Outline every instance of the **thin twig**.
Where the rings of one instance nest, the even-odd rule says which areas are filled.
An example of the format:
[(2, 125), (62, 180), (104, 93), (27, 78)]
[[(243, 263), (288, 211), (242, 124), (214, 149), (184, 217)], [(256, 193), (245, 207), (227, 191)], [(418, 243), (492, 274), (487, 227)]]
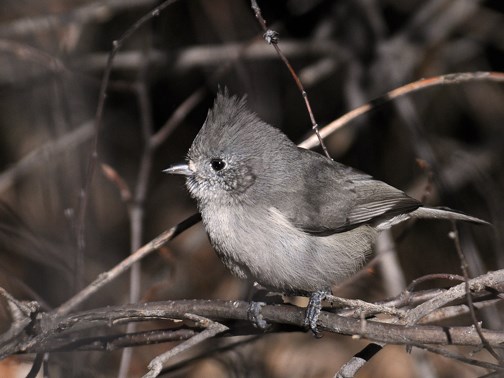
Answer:
[[(89, 140), (92, 136), (93, 130), (91, 122), (86, 122), (77, 128), (60, 137), (59, 139), (49, 142), (33, 150), (11, 167), (3, 171), (0, 175), (0, 192), (7, 190), (18, 178), (23, 176), (40, 166), (46, 164), (49, 159), (63, 152), (71, 150), (72, 148)], [(58, 161), (58, 159), (51, 159), (54, 161)]]
[[(394, 99), (429, 87), (445, 85), (451, 85), (474, 81), (479, 81), (504, 82), (504, 72), (466, 72), (464, 73), (456, 73), (418, 80), (395, 89), (377, 98), (346, 113), (329, 124), (320, 129), (321, 138), (325, 138), (339, 129), (349, 124), (354, 119)], [(316, 147), (319, 143), (318, 137), (310, 136), (297, 146), (308, 149)]]
[(433, 346), (429, 345), (424, 345), (416, 348), (424, 349), (430, 352), (438, 354), (447, 358), (453, 359), (470, 365), (477, 366), (483, 368), (498, 371), (501, 377), (504, 372), (504, 369), (496, 365), (487, 362), (466, 357), (462, 355), (455, 353), (449, 351), (440, 347)]
[[(469, 306), (465, 304), (454, 306), (449, 306), (438, 309), (423, 317), (419, 324), (423, 324), (434, 323), (447, 320), (467, 314), (470, 312)], [(479, 310), (489, 306), (494, 306), (500, 303), (501, 299), (493, 297), (495, 299), (481, 299), (476, 303), (473, 302), (474, 307)]]
[(125, 180), (121, 177), (115, 169), (108, 165), (102, 162), (101, 167), (102, 172), (106, 179), (107, 179), (115, 185), (119, 191), (120, 196), (122, 201), (129, 206), (133, 200), (133, 196), (129, 187)]
[[(402, 307), (411, 307), (417, 305), (433, 298), (443, 293), (445, 291), (438, 289), (433, 289), (431, 290), (411, 293), (411, 292), (404, 291), (397, 296), (391, 299), (374, 303), (376, 305), (387, 307), (394, 309), (400, 309), (407, 314), (410, 309), (402, 309)], [(342, 316), (360, 317), (363, 310), (351, 308), (346, 308), (344, 309), (336, 309), (334, 312)], [(369, 308), (365, 311), (367, 316), (381, 313), (381, 308), (376, 306), (376, 312)]]
[[(135, 188), (134, 199), (129, 207), (129, 215), (131, 235), (130, 236), (131, 253), (134, 253), (142, 244), (144, 229), (144, 216), (145, 212), (144, 207), (149, 185), (149, 178), (152, 168), (152, 162), (154, 150), (150, 142), (153, 134), (152, 116), (149, 92), (146, 83), (146, 77), (148, 66), (147, 59), (140, 70), (138, 81), (136, 85), (136, 94), (139, 110), (141, 117), (141, 127), (143, 139), (143, 148), (138, 175)], [(130, 292), (129, 299), (130, 303), (134, 303), (138, 302), (140, 298), (141, 282), (141, 271), (140, 260), (132, 265), (130, 272)], [(132, 353), (132, 349), (126, 348), (122, 353), (119, 371), (118, 378), (127, 378)], [(127, 333), (133, 333), (136, 329), (136, 323), (129, 323), (127, 329)]]
[(60, 338), (49, 345), (43, 344), (41, 348), (41, 352), (58, 352), (62, 351), (66, 352), (73, 351), (110, 351), (138, 346), (143, 346), (161, 343), (183, 341), (193, 337), (197, 332), (196, 330), (184, 328), (182, 329), (158, 329), (138, 332), (89, 336), (85, 334), (75, 334), (70, 338)]
[(469, 358), (460, 354), (451, 352), (445, 349), (431, 345), (427, 345), (419, 346), (417, 344), (416, 348), (424, 349), (430, 352), (438, 354), (441, 356), (462, 362), (469, 365), (478, 366), (482, 368), (487, 369), (499, 371), (501, 375), (504, 373), (504, 369), (498, 366), (485, 361), (477, 360), (473, 358)]
[(68, 73), (69, 71), (61, 60), (51, 55), (46, 52), (28, 45), (14, 41), (4, 39), (0, 39), (0, 52), (14, 54), (18, 59), (35, 62), (45, 67), (55, 74), (62, 73)]
[[(117, 53), (114, 62), (114, 69), (122, 71), (137, 70), (146, 58), (151, 68), (162, 68), (171, 63), (171, 69), (177, 73), (181, 73), (196, 68), (212, 68), (219, 67), (229, 61), (239, 57), (248, 61), (260, 61), (278, 59), (278, 54), (267, 45), (255, 43), (242, 54), (242, 50), (244, 42), (223, 41), (223, 43), (188, 46), (169, 52), (153, 49), (146, 56), (140, 51), (134, 49)], [(344, 61), (348, 56), (341, 52), (345, 48), (332, 40), (322, 40), (312, 39), (301, 41), (293, 39), (282, 39), (282, 51), (288, 58), (320, 57), (324, 59), (332, 59), (326, 57), (338, 54), (338, 62)], [(101, 71), (105, 68), (107, 60), (107, 54), (94, 52), (69, 61), (69, 66), (84, 72)], [(252, 41), (265, 41), (261, 38), (253, 37)], [(300, 81), (303, 76), (300, 72)]]
[(31, 16), (24, 18), (20, 18), (10, 22), (4, 23), (0, 27), (0, 36), (14, 36), (18, 37), (22, 36), (40, 34), (51, 28), (53, 28), (71, 23), (76, 23), (83, 24), (95, 21), (103, 21), (107, 20), (113, 15), (123, 10), (145, 6), (150, 6), (155, 4), (155, 0), (102, 0), (100, 1), (88, 2), (74, 8), (66, 12), (57, 14), (50, 14), (37, 17)]
[(12, 320), (9, 329), (0, 335), (0, 347), (7, 343), (18, 335), (31, 323), (33, 314), (39, 310), (39, 305), (33, 301), (30, 302), (20, 301), (16, 299), (4, 289), (0, 286), (0, 296), (4, 298), (7, 302), (7, 306)]
[(14, 322), (22, 321), (24, 319), (31, 317), (33, 313), (37, 311), (39, 307), (37, 303), (33, 301), (29, 302), (24, 301), (20, 301), (15, 298), (3, 288), (0, 286), (0, 296), (6, 300), (9, 305), (9, 310), (12, 318)]
[(152, 252), (158, 249), (178, 235), (183, 231), (192, 226), (201, 220), (200, 214), (194, 214), (170, 229), (164, 232), (140, 248), (109, 271), (102, 273), (90, 284), (55, 310), (56, 315), (62, 315), (67, 314), (101, 288), (116, 278), (121, 274), (129, 269), (131, 265), (140, 260)]
[(237, 341), (228, 343), (226, 345), (222, 345), (209, 349), (205, 349), (201, 351), (196, 352), (196, 355), (192, 355), (188, 358), (174, 364), (169, 367), (163, 370), (164, 374), (174, 372), (192, 364), (197, 361), (213, 356), (218, 353), (220, 353), (232, 350), (235, 351), (239, 347), (253, 342), (264, 336), (264, 334), (257, 335), (251, 336), (245, 339), (241, 339)]
[(460, 276), (460, 275), (440, 273), (434, 273), (436, 274), (431, 274), (420, 277), (414, 280), (410, 283), (406, 289), (407, 292), (412, 292), (416, 287), (417, 286), (425, 282), (426, 282), (434, 280), (454, 280), (462, 282), (464, 281), (464, 277)]
[[(105, 336), (99, 339), (95, 338), (90, 339), (89, 344), (80, 346), (78, 350), (95, 351), (109, 351), (124, 348), (128, 348), (136, 346), (142, 346), (173, 341), (181, 341), (186, 340), (192, 337), (196, 334), (196, 331), (189, 329), (178, 329), (174, 330), (166, 329), (167, 330), (160, 329), (158, 330), (153, 330), (109, 336)], [(66, 346), (61, 350), (67, 350)]]
[(154, 378), (158, 376), (171, 358), (180, 353), (200, 343), (205, 340), (210, 338), (229, 329), (227, 326), (200, 316), (192, 314), (186, 314), (186, 318), (197, 322), (197, 324), (205, 328), (205, 330), (173, 348), (167, 352), (160, 355), (153, 359), (148, 365), (149, 371), (148, 373), (144, 375), (144, 378)]
[(98, 141), (103, 117), (103, 113), (107, 95), (107, 89), (113, 64), (114, 58), (125, 42), (133, 34), (142, 26), (153, 18), (159, 15), (164, 9), (178, 1), (179, 0), (166, 0), (142, 17), (123, 33), (119, 39), (112, 42), (112, 50), (110, 51), (100, 87), (98, 104), (95, 117), (95, 132), (90, 157), (89, 157), (85, 184), (81, 191), (79, 198), (79, 203), (77, 215), (76, 234), (78, 249), (82, 251), (85, 247), (85, 221), (90, 187), (93, 179), (95, 169), (98, 159)]
[(342, 306), (350, 307), (354, 309), (359, 309), (363, 313), (367, 315), (371, 314), (380, 313), (402, 317), (406, 314), (404, 311), (390, 306), (380, 304), (376, 304), (367, 302), (357, 299), (350, 299), (342, 298), (331, 295), (327, 295), (326, 300), (330, 302), (333, 306), (335, 304)]
[(281, 60), (282, 60), (288, 69), (294, 80), (302, 96), (309, 115), (313, 130), (317, 139), (325, 154), (328, 158), (332, 160), (324, 143), (322, 138), (309, 101), (307, 92), (305, 90), (303, 85), (295, 71), (286, 57), (282, 52), (278, 44), (278, 33), (268, 28), (265, 20), (258, 5), (256, 0), (251, 0), (251, 6), (260, 25), (265, 33), (264, 38), (268, 44), (272, 44)]
[[(442, 293), (414, 308), (407, 313), (405, 320), (407, 325), (413, 325), (425, 316), (435, 310), (455, 300), (465, 297), (466, 294), (465, 289), (465, 282), (452, 287)], [(500, 271), (495, 271), (469, 280), (469, 285), (473, 290), (477, 289), (478, 291), (485, 290), (503, 282)]]
[(151, 148), (156, 149), (162, 144), (175, 129), (186, 117), (193, 108), (198, 104), (199, 104), (204, 97), (206, 91), (204, 87), (200, 87), (195, 91), (181, 103), (164, 124), (159, 130), (150, 137), (150, 144)]
[(486, 339), (482, 332), (481, 325), (476, 316), (475, 310), (472, 297), (471, 290), (469, 284), (470, 277), (468, 271), (468, 264), (464, 254), (461, 246), (457, 227), (456, 222), (452, 220), (452, 230), (450, 236), (454, 241), (455, 246), (461, 263), (461, 268), (464, 276), (464, 280), (466, 297), (470, 313), (471, 318), (476, 331), (481, 339), (482, 343), (484, 347), (499, 363), (499, 365), (504, 366), (504, 360), (496, 352)]

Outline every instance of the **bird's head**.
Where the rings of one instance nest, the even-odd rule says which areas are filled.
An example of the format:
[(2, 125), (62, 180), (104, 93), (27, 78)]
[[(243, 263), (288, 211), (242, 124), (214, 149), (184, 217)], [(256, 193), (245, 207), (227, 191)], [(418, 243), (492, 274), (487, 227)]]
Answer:
[(247, 109), (245, 98), (230, 96), (225, 91), (218, 94), (214, 106), (209, 112), (204, 124), (193, 142), (187, 156), (187, 163), (172, 166), (163, 172), (174, 174), (181, 174), (187, 176), (187, 186), (192, 196), (202, 205), (210, 202), (226, 204), (249, 200), (267, 190), (274, 181), (279, 169), (278, 162), (290, 158), (296, 147), (283, 133), (259, 119), (257, 115)]

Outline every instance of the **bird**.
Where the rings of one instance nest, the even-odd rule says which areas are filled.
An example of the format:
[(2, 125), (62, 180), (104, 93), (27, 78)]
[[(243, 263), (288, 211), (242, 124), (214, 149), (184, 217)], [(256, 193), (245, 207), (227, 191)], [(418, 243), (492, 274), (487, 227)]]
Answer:
[(191, 196), (195, 199), (211, 244), (224, 265), (237, 277), (255, 282), (267, 289), (295, 295), (305, 295), (310, 297), (303, 324), (318, 336), (317, 322), (322, 301), (334, 285), (348, 278), (360, 270), (372, 252), (379, 232), (412, 218), (428, 218), (464, 221), (480, 224), (489, 224), (482, 220), (453, 210), (427, 207), (398, 189), (357, 170), (312, 151), (298, 147), (281, 131), (262, 120), (247, 107), (246, 97), (231, 96), (227, 90), (218, 91), (214, 104), (188, 152), (186, 162), (170, 166), (163, 172), (186, 176), (186, 186)]

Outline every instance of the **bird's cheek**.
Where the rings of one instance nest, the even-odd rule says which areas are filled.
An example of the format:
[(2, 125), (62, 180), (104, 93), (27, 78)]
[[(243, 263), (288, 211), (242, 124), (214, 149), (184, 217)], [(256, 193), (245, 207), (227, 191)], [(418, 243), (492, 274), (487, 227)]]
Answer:
[(254, 183), (256, 178), (254, 174), (251, 172), (246, 172), (245, 174), (240, 176), (240, 180), (238, 180), (237, 184), (237, 188), (240, 192), (244, 192), (248, 190)]

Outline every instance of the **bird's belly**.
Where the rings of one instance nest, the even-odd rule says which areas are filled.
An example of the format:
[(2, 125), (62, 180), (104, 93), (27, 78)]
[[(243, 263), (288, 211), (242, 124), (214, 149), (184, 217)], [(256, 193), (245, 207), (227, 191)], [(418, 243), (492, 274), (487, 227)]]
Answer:
[(211, 241), (217, 253), (225, 265), (237, 276), (253, 280), (268, 288), (284, 291), (305, 291), (310, 292), (328, 288), (359, 270), (371, 249), (377, 234), (370, 226), (328, 236), (314, 236), (299, 230), (274, 209), (269, 209), (253, 214), (233, 208), (226, 211), (222, 208), (218, 210), (219, 217), (214, 212), (210, 218), (202, 212), (204, 222)]

